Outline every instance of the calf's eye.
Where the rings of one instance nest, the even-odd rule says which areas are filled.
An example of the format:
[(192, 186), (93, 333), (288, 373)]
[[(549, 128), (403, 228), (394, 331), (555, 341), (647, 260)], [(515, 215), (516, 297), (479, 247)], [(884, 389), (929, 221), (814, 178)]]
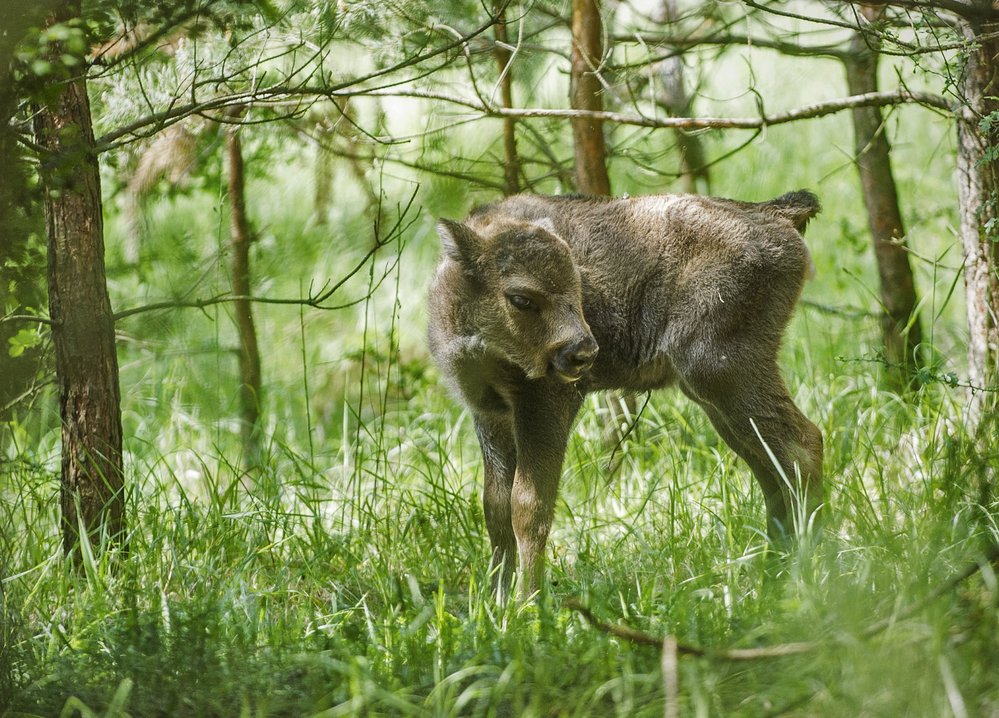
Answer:
[(533, 303), (531, 299), (523, 295), (511, 294), (506, 296), (510, 304), (514, 307), (520, 310), (526, 310), (533, 307)]

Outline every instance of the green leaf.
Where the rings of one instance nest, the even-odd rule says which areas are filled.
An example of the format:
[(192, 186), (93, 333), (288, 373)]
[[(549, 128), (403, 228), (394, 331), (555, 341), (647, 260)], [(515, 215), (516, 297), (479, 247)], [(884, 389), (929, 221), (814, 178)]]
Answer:
[(16, 358), (24, 354), (25, 351), (36, 346), (40, 343), (41, 338), (36, 328), (26, 328), (20, 330), (13, 336), (8, 339), (9, 346), (8, 353), (10, 357)]
[(62, 22), (51, 26), (45, 31), (45, 36), (47, 40), (64, 41), (68, 39), (72, 31), (70, 27)]
[(44, 77), (50, 74), (52, 70), (52, 62), (42, 58), (37, 58), (31, 62), (31, 70), (37, 77)]

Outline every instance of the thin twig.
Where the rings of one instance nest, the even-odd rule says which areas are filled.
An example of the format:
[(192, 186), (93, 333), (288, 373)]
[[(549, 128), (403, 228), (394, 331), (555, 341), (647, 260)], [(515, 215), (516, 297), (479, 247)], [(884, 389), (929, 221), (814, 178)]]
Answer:
[[(939, 383), (951, 388), (963, 388), (968, 389), (974, 394), (979, 392), (990, 393), (999, 392), (999, 387), (990, 387), (977, 385), (968, 380), (961, 379), (954, 373), (942, 374), (938, 371), (928, 369), (919, 371), (921, 384)], [(899, 370), (905, 367), (901, 364), (889, 361), (882, 356), (864, 357), (847, 357), (839, 356), (836, 360), (845, 363), (859, 363), (876, 364), (891, 370)]]
[(803, 299), (798, 302), (804, 306), (822, 313), (852, 319), (878, 319), (882, 316), (881, 314), (860, 309), (845, 307), (839, 307), (818, 302), (811, 300)]
[(816, 103), (791, 110), (767, 116), (734, 118), (704, 117), (651, 117), (615, 112), (602, 112), (583, 110), (560, 110), (536, 108), (482, 108), (483, 112), (503, 117), (509, 116), (523, 118), (541, 117), (564, 118), (586, 118), (634, 126), (693, 130), (700, 129), (755, 129), (825, 116), (845, 110), (871, 106), (879, 107), (883, 106), (914, 103), (950, 112), (954, 110), (946, 99), (936, 94), (901, 89), (896, 91), (874, 92)]
[(870, 625), (861, 632), (861, 636), (868, 638), (881, 632), (898, 622), (916, 614), (941, 597), (954, 589), (961, 583), (982, 570), (986, 566), (999, 563), (999, 543), (990, 546), (980, 561), (971, 562), (962, 570), (943, 583), (932, 590), (924, 598), (905, 607), (896, 614), (880, 620)]
[(848, 55), (848, 51), (841, 46), (831, 45), (818, 45), (810, 46), (764, 37), (725, 33), (681, 36), (636, 32), (631, 34), (622, 34), (614, 36), (615, 43), (622, 43), (638, 41), (643, 45), (671, 48), (665, 54), (630, 63), (614, 65), (613, 69), (618, 70), (644, 66), (650, 63), (672, 58), (683, 53), (702, 46), (747, 47), (771, 49), (785, 55), (810, 57), (823, 56), (840, 59)]
[[(472, 31), (438, 47), (359, 77), (349, 78), (339, 83), (321, 87), (310, 86), (304, 81), (291, 86), (283, 82), (267, 87), (255, 87), (249, 90), (174, 106), (162, 112), (153, 113), (104, 135), (94, 143), (97, 153), (115, 148), (123, 138), (141, 136), (143, 130), (155, 132), (188, 116), (216, 110), (222, 111), (236, 105), (253, 105), (266, 104), (266, 100), (293, 97), (309, 98), (324, 97), (329, 98), (368, 94), (365, 90), (350, 90), (435, 58), (461, 47), (485, 32), (495, 24), (497, 18), (490, 16), (487, 20)], [(500, 4), (500, 9), (505, 8), (506, 2)], [(390, 87), (398, 83), (391, 83), (385, 86)]]
[(30, 386), (18, 396), (13, 398), (0, 407), (0, 416), (4, 415), (13, 408), (22, 402), (32, 397), (42, 389), (56, 383), (54, 379), (37, 382), (32, 382)]
[(468, 108), (485, 116), (522, 118), (589, 119), (623, 125), (653, 128), (666, 128), (690, 130), (707, 129), (757, 129), (808, 119), (812, 119), (859, 107), (878, 107), (903, 104), (918, 104), (947, 112), (954, 112), (952, 105), (940, 95), (903, 89), (890, 91), (872, 92), (820, 102), (775, 114), (736, 118), (712, 117), (656, 117), (618, 112), (575, 109), (529, 108), (507, 108), (487, 105), (470, 98), (441, 92), (393, 90), (356, 91), (351, 93), (372, 96), (406, 97), (441, 101)]
[(42, 324), (52, 327), (59, 326), (59, 322), (48, 317), (30, 314), (12, 314), (0, 318), (0, 324), (11, 322), (28, 322)]
[[(810, 652), (816, 649), (819, 644), (812, 642), (807, 642), (780, 644), (767, 647), (740, 649), (708, 649), (676, 641), (676, 651), (678, 655), (694, 656), (736, 661), (783, 657)], [(600, 621), (589, 609), (576, 599), (571, 599), (565, 604), (571, 609), (583, 615), (591, 625), (603, 632), (643, 645), (662, 647), (664, 639), (637, 630), (622, 624), (613, 624)]]
[[(353, 306), (365, 300), (368, 296), (333, 307), (325, 304), (347, 281), (356, 275), (380, 249), (398, 240), (407, 229), (417, 220), (413, 219), (404, 224), (404, 220), (409, 214), (415, 201), (419, 187), (413, 190), (407, 203), (399, 208), (398, 217), (389, 230), (385, 239), (379, 239), (348, 272), (332, 285), (327, 284), (320, 290), (307, 297), (278, 298), (247, 295), (221, 294), (205, 299), (177, 300), (166, 300), (119, 311), (112, 316), (115, 321), (146, 312), (180, 308), (204, 308), (215, 305), (245, 301), (255, 303), (279, 305), (309, 306), (320, 310), (333, 311)], [(394, 269), (394, 263), (387, 271)]]
[(113, 316), (115, 322), (135, 315), (158, 310), (185, 308), (196, 308), (201, 309), (215, 305), (240, 302), (247, 302), (267, 304), (302, 305), (325, 309), (316, 299), (311, 297), (289, 298), (276, 298), (245, 295), (224, 294), (203, 299), (181, 300), (166, 300), (138, 306), (116, 312)]
[(644, 402), (637, 412), (635, 412), (624, 432), (620, 434), (608, 460), (609, 472), (612, 475), (616, 473), (615, 457), (619, 449), (621, 449), (624, 443), (635, 430), (641, 417), (649, 404), (651, 399), (651, 392), (646, 392)]

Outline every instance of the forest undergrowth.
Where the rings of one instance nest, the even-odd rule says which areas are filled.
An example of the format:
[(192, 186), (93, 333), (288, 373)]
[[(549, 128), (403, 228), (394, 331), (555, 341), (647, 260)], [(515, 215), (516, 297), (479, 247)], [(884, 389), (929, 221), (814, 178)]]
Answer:
[[(60, 555), (57, 419), (49, 398), (6, 428), (0, 519), (3, 599), (0, 715), (489, 716), (889, 716), (999, 716), (999, 611), (994, 546), (999, 542), (994, 481), (999, 452), (996, 432), (966, 435), (959, 372), (963, 353), (944, 216), (927, 206), (913, 236), (941, 234), (941, 247), (926, 248), (917, 269), (925, 287), (924, 314), (936, 355), (912, 390), (893, 389), (878, 353), (878, 321), (856, 308), (871, 306), (872, 282), (859, 218), (849, 215), (851, 177), (814, 169), (826, 209), (807, 235), (819, 269), (789, 330), (781, 360), (795, 401), (824, 433), (827, 503), (820, 523), (807, 518), (800, 542), (783, 549), (767, 547), (762, 498), (746, 466), (719, 440), (700, 411), (676, 392), (637, 397), (640, 411), (616, 434), (605, 401), (590, 397), (571, 439), (552, 539), (546, 595), (534, 602), (498, 605), (491, 592), (481, 499), (482, 466), (470, 418), (441, 385), (424, 349), (424, 295), (436, 252), (433, 217), (463, 211), (470, 199), (447, 183), (421, 190), (421, 216), (343, 287), (344, 302), (368, 298), (337, 312), (259, 306), (267, 391), (260, 454), (251, 462), (241, 454), (234, 414), (235, 360), (214, 348), (234, 344), (227, 307), (143, 313), (119, 326), (129, 497), (127, 551), (82, 547), (82, 571)], [(219, 202), (202, 193), (163, 199), (150, 210), (155, 231), (141, 272), (109, 270), (116, 308), (179, 294), (198, 276), (197, 292), (225, 282), (223, 212)], [(345, 212), (325, 228), (300, 221), (308, 212), (292, 188), (271, 194), (258, 186), (254, 209), (262, 220), (254, 257), (263, 295), (307, 294), (311, 277), (336, 277), (368, 251), (369, 219)], [(666, 682), (660, 650), (595, 627), (574, 605), (600, 620), (704, 650), (705, 655), (680, 655)], [(798, 652), (734, 660), (723, 651), (773, 647), (808, 644)], [(194, 241), (197, 236), (217, 237), (217, 252), (208, 260)], [(744, 193), (734, 176), (718, 193)], [(791, 189), (774, 177), (772, 195)]]

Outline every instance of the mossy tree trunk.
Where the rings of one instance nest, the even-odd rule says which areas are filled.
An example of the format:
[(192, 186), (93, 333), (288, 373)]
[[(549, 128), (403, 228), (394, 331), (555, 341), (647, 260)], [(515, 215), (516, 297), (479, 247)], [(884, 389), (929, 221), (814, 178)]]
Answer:
[[(509, 42), (503, 2), (497, 2), (495, 9), (498, 14), (494, 30), (496, 44), (494, 52), (499, 73), (500, 100), (503, 107), (510, 109), (513, 105), (513, 73), (511, 65), (512, 54), (509, 48)], [(520, 163), (516, 143), (516, 120), (506, 116), (503, 121), (504, 173), (504, 194), (511, 195), (520, 191)]]
[[(890, 158), (890, 147), (880, 107), (856, 107), (852, 112), (857, 167), (880, 279), (880, 296), (882, 307), (882, 332), (885, 356), (896, 384), (905, 385), (918, 367), (917, 348), (922, 341), (921, 325), (917, 313), (918, 301)], [(876, 36), (857, 33), (852, 40), (849, 53), (843, 57), (849, 91), (853, 95), (877, 92), (878, 50)]]
[(958, 185), (961, 210), (960, 230), (964, 253), (964, 279), (969, 338), (968, 358), (970, 383), (974, 386), (969, 409), (969, 423), (974, 430), (987, 418), (991, 424), (996, 418), (999, 365), (999, 62), (999, 15), (991, 11), (991, 2), (973, 2), (982, 15), (965, 17), (964, 34), (970, 45), (961, 77), (964, 110), (958, 121)]
[[(95, 546), (103, 536), (113, 543), (122, 541), (125, 533), (124, 489), (119, 374), (112, 312), (106, 283), (101, 188), (86, 81), (82, 76), (58, 84), (37, 106), (34, 118), (34, 137), (41, 153), (40, 175), (43, 189), (48, 241), (48, 288), (62, 427), (61, 499), (64, 550), (71, 552), (78, 547), (82, 530)], [(66, 2), (50, 18), (51, 25), (79, 17), (79, 2)]]
[(261, 375), (261, 361), (251, 301), (250, 249), (252, 233), (247, 215), (245, 193), (245, 171), (239, 121), (244, 113), (241, 107), (229, 113), (233, 123), (227, 127), (226, 142), (229, 172), (228, 185), (232, 262), (231, 288), (236, 299), (233, 306), (239, 341), (239, 359), (240, 381), (238, 396), (239, 402), (239, 417), (244, 458), (253, 466), (259, 459), (259, 425), (262, 382)]

